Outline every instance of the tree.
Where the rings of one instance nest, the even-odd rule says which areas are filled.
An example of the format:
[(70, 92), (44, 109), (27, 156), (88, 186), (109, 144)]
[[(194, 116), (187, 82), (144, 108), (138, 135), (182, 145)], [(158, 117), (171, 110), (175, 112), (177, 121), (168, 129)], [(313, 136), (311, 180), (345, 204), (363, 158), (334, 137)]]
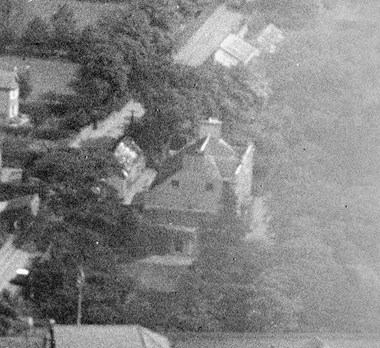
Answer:
[(25, 5), (23, 1), (17, 0), (5, 0), (0, 3), (0, 38), (1, 36), (0, 44), (8, 44), (13, 43), (16, 37), (15, 33), (18, 27), (19, 23), (17, 19), (23, 15)]
[(23, 33), (22, 38), (23, 42), (27, 45), (44, 46), (48, 44), (50, 39), (49, 27), (47, 23), (42, 19), (36, 16), (32, 21), (29, 22)]
[(56, 13), (52, 16), (51, 20), (51, 24), (53, 31), (53, 38), (52, 36), (53, 46), (57, 49), (70, 50), (77, 41), (79, 33), (78, 34), (77, 24), (75, 19), (74, 12), (67, 4), (64, 4), (59, 7)]
[[(90, 148), (88, 149), (61, 149), (50, 151), (35, 161), (31, 169), (32, 176), (41, 179), (45, 186), (45, 193), (42, 203), (41, 213), (32, 226), (19, 237), (32, 242), (42, 251), (49, 250), (50, 258), (44, 263), (38, 263), (34, 265), (35, 272), (60, 272), (63, 276), (62, 287), (51, 291), (48, 287), (38, 288), (38, 294), (34, 298), (41, 312), (45, 315), (52, 315), (61, 322), (71, 322), (75, 317), (76, 309), (76, 280), (79, 266), (83, 267), (86, 273), (90, 274), (96, 271), (109, 275), (116, 274), (116, 257), (119, 249), (115, 248), (116, 240), (123, 241), (125, 230), (120, 224), (123, 208), (115, 190), (105, 182), (110, 175), (121, 175), (121, 169), (112, 153), (102, 149)], [(116, 291), (122, 296), (121, 286), (116, 278), (111, 276), (104, 281), (104, 286), (112, 287), (116, 297), (105, 299), (102, 287), (89, 285), (84, 292), (85, 300), (84, 304), (86, 312), (84, 319), (90, 322), (102, 322), (101, 317), (95, 318), (95, 313), (101, 314), (100, 310), (96, 310), (94, 306), (108, 303), (107, 307), (116, 309), (118, 302)], [(71, 308), (71, 317), (66, 311)], [(95, 301), (96, 296), (104, 296)]]
[(21, 69), (23, 70), (18, 69), (17, 73), (19, 88), (19, 94), (21, 99), (25, 101), (28, 97), (32, 91), (32, 88), (30, 72), (29, 68), (25, 68), (27, 69)]
[(3, 290), (0, 295), (0, 336), (5, 336), (11, 332), (16, 328), (18, 320), (18, 315), (14, 299), (13, 299), (11, 294), (7, 290)]

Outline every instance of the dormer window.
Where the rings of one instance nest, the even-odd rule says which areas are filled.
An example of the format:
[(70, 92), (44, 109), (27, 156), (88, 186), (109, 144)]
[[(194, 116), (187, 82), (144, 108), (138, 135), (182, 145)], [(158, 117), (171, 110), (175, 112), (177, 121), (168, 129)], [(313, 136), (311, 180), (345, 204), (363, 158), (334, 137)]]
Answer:
[(177, 188), (179, 187), (179, 180), (175, 180), (175, 179), (171, 181), (171, 183), (172, 187)]
[(212, 183), (206, 183), (205, 187), (206, 191), (213, 191), (214, 187)]

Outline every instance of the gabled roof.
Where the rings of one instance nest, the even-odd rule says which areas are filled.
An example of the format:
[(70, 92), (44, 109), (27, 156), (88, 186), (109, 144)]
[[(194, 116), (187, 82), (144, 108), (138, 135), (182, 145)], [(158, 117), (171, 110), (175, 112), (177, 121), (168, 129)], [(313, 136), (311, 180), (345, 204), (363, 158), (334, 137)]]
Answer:
[(182, 169), (183, 159), (186, 154), (193, 154), (191, 155), (201, 154), (200, 150), (207, 137), (204, 137), (189, 145), (184, 148), (176, 154), (168, 158), (157, 170), (157, 175), (152, 185), (152, 187), (156, 186), (162, 183), (177, 172)]
[(236, 152), (227, 142), (222, 139), (218, 139), (214, 137), (211, 136), (207, 136), (201, 148), (201, 151), (205, 153), (214, 157), (228, 158), (232, 157), (237, 159), (238, 157)]
[(240, 163), (241, 162), (237, 159), (233, 158), (229, 159), (223, 158), (214, 158), (220, 174), (223, 179), (226, 180), (230, 180), (234, 179), (236, 169)]
[(14, 72), (0, 70), (0, 89), (10, 89), (10, 90), (19, 88), (18, 87), (17, 78), (17, 74)]
[(184, 148), (176, 154), (168, 158), (157, 171), (158, 173), (155, 180), (152, 185), (153, 187), (162, 183), (183, 168), (183, 160), (185, 155), (190, 155), (197, 156), (195, 155), (206, 156), (215, 165), (219, 172), (221, 178), (230, 180), (233, 179), (236, 169), (240, 163), (240, 157), (246, 150), (242, 148), (234, 148), (222, 139), (218, 139), (209, 135), (198, 140)]

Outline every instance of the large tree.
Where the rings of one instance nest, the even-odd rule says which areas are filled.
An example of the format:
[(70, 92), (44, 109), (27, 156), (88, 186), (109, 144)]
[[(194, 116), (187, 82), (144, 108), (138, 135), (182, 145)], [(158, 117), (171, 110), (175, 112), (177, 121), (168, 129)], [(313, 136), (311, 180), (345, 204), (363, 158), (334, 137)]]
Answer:
[[(39, 178), (45, 188), (40, 213), (37, 219), (19, 238), (33, 242), (40, 251), (48, 251), (49, 256), (46, 262), (37, 262), (33, 268), (34, 274), (52, 274), (57, 273), (61, 275), (61, 285), (52, 289), (50, 284), (35, 287), (34, 298), (42, 314), (54, 317), (61, 322), (73, 322), (76, 314), (76, 281), (79, 269), (83, 268), (87, 277), (99, 272), (100, 279), (85, 286), (84, 295), (84, 320), (93, 323), (113, 322), (121, 318), (117, 313), (117, 304), (123, 294), (121, 284), (116, 277), (116, 261), (119, 248), (125, 240), (126, 229), (122, 226), (123, 208), (115, 190), (105, 180), (112, 175), (122, 175), (119, 165), (111, 152), (93, 149), (62, 149), (50, 151), (36, 160), (30, 170), (33, 177)], [(113, 288), (114, 297), (105, 298), (104, 287)], [(103, 306), (104, 312), (98, 306)], [(102, 285), (96, 285), (99, 281)]]

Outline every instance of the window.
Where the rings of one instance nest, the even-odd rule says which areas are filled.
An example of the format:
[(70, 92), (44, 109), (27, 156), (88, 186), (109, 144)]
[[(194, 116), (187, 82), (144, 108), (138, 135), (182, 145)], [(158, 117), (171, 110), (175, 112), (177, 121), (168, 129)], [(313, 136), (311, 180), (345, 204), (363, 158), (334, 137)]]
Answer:
[(172, 180), (171, 183), (172, 187), (178, 188), (179, 186), (179, 180)]
[(206, 191), (213, 191), (214, 187), (212, 183), (206, 183), (205, 187)]

